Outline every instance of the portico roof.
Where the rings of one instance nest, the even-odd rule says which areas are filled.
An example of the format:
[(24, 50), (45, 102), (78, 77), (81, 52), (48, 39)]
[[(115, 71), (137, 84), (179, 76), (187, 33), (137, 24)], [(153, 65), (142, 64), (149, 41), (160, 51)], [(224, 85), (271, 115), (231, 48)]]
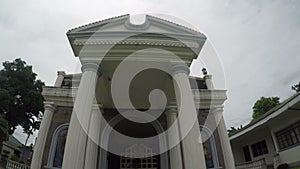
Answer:
[[(99, 31), (120, 31), (146, 31), (149, 27), (153, 34), (154, 32), (158, 33), (162, 33), (163, 29), (165, 33), (174, 33), (179, 34), (194, 35), (203, 36), (205, 39), (205, 35), (198, 31), (183, 25), (178, 24), (164, 19), (149, 15), (146, 15), (146, 19), (144, 23), (140, 25), (136, 25), (131, 23), (129, 19), (130, 19), (130, 14), (125, 14), (127, 15), (123, 15), (110, 18), (90, 23), (80, 26), (68, 30), (67, 35), (69, 35), (79, 33), (93, 33)], [(116, 27), (120, 24), (124, 24), (125, 22), (124, 26), (128, 29), (121, 29), (121, 27)], [(160, 28), (162, 29), (154, 29), (155, 25), (157, 27), (155, 28)], [(118, 29), (110, 29), (114, 27), (116, 28), (120, 28)]]
[[(177, 24), (163, 19), (148, 15), (146, 15), (144, 23), (138, 25), (130, 22), (130, 15), (123, 15), (121, 16), (115, 17), (95, 22), (74, 28), (69, 30), (67, 34), (69, 40), (75, 56), (80, 58), (81, 61), (86, 60), (91, 60), (99, 58), (107, 60), (121, 60), (123, 59), (121, 55), (134, 49), (139, 50), (137, 47), (141, 47), (141, 49), (154, 47), (166, 50), (172, 52), (176, 55), (188, 65), (190, 65), (193, 59), (197, 58), (206, 40), (205, 35), (197, 31), (182, 25)], [(118, 45), (118, 49), (119, 51), (112, 56), (107, 57), (107, 50), (115, 46)], [(169, 60), (161, 53), (156, 54), (151, 57), (160, 61)]]

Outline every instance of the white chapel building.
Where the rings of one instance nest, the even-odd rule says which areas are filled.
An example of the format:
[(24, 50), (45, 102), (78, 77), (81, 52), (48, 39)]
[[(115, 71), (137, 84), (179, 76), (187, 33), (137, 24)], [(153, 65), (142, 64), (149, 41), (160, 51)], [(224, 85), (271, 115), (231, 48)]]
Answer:
[[(226, 99), (226, 90), (213, 89), (212, 76), (205, 73), (203, 77), (189, 77), (189, 68), (193, 60), (197, 58), (207, 38), (204, 34), (181, 25), (153, 16), (147, 15), (144, 23), (138, 25), (131, 23), (129, 14), (91, 23), (70, 30), (66, 33), (75, 57), (80, 60), (82, 67), (82, 74), (68, 74), (59, 70), (54, 86), (44, 86), (43, 93), (45, 100), (45, 110), (34, 150), (31, 169), (184, 169), (235, 169), (234, 161), (222, 113), (224, 103)], [(205, 125), (209, 119), (209, 125)]]

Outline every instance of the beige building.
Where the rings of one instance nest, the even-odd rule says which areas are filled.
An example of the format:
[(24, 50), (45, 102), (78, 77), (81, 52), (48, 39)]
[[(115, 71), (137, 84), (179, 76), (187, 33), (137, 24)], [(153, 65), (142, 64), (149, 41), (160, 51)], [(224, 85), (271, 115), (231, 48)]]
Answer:
[[(147, 16), (144, 24), (136, 25), (131, 23), (129, 14), (92, 23), (69, 30), (67, 34), (73, 53), (80, 61), (82, 65), (82, 74), (67, 74), (63, 72), (59, 72), (54, 86), (48, 86), (43, 89), (43, 95), (45, 99), (45, 110), (44, 115), (35, 146), (31, 169), (39, 169), (43, 168), (52, 169), (56, 168), (73, 169), (185, 169), (223, 168), (234, 169), (234, 163), (229, 141), (222, 113), (223, 109), (223, 104), (226, 99), (226, 91), (214, 89), (212, 83), (211, 74), (203, 77), (189, 77), (189, 67), (193, 60), (197, 58), (206, 40), (205, 36), (201, 33), (175, 23), (151, 16)], [(209, 120), (209, 125), (203, 125)]]
[(9, 137), (7, 141), (3, 141), (3, 145), (1, 153), (2, 156), (8, 156), (8, 158), (13, 158), (11, 157), (15, 156), (15, 158), (19, 159), (21, 154), (21, 149), (23, 146), (23, 144), (13, 136), (11, 135), (9, 135)]
[(284, 168), (284, 166), (295, 167), (300, 167), (300, 97), (300, 93), (297, 93), (276, 107), (267, 112), (264, 116), (251, 123), (230, 136), (230, 140), (237, 168), (264, 168), (276, 168), (280, 166)]

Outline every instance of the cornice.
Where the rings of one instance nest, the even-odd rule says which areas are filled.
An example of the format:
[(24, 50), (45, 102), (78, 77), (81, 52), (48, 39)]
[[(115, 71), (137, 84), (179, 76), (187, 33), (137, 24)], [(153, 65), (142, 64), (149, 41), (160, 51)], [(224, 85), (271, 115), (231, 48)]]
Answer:
[(88, 45), (115, 45), (119, 44), (126, 45), (139, 45), (158, 46), (162, 46), (177, 47), (181, 47), (198, 48), (199, 46), (199, 44), (194, 42), (183, 42), (179, 41), (163, 40), (156, 39), (150, 40), (137, 40), (139, 39), (134, 40), (130, 39), (122, 40), (104, 39), (87, 39), (89, 40), (83, 39), (76, 39), (73, 44), (77, 46)]
[(126, 15), (122, 15), (118, 16), (109, 18), (102, 20), (98, 20), (100, 21), (93, 22), (83, 25), (73, 28), (67, 31), (67, 34), (71, 33), (76, 30), (81, 30), (85, 28), (89, 28), (88, 27), (93, 25), (97, 26), (96, 25), (104, 23), (110, 21), (118, 19), (122, 19), (130, 16), (128, 15), (130, 14), (124, 14)]
[(189, 32), (199, 34), (201, 35), (205, 37), (206, 36), (202, 33), (198, 31), (183, 25), (179, 24), (176, 23), (165, 19), (150, 15), (146, 15), (146, 18), (152, 20), (161, 21), (165, 21), (163, 22), (168, 23), (174, 25), (183, 29), (187, 31), (191, 31)]
[[(210, 109), (215, 107), (216, 106), (222, 106), (227, 98), (226, 94), (226, 90), (209, 90), (203, 89), (197, 90), (199, 89), (194, 89), (192, 90), (193, 94), (195, 103), (197, 109)], [(43, 90), (43, 95), (46, 101), (55, 103), (55, 105), (59, 106), (63, 106), (72, 107), (73, 105), (77, 90), (77, 88), (67, 88), (49, 87), (45, 87)]]
[(76, 97), (77, 88), (72, 88), (54, 87), (44, 87), (43, 90), (42, 94), (45, 100), (45, 101), (49, 102), (53, 102), (56, 106), (71, 107), (73, 107), (74, 101), (75, 95)]

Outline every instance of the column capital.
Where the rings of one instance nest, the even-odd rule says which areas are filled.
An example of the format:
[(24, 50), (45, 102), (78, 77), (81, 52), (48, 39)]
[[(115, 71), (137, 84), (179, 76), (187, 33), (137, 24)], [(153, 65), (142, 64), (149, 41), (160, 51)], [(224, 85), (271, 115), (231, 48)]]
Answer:
[(92, 110), (99, 110), (103, 108), (103, 104), (99, 103), (93, 103), (92, 108)]
[(56, 104), (55, 106), (54, 102), (45, 101), (44, 104), (44, 109), (46, 110), (50, 110), (48, 111), (54, 112), (56, 109)]
[(173, 116), (171, 115), (177, 116), (178, 112), (177, 113), (177, 108), (173, 107), (169, 107), (164, 111), (166, 112), (164, 112), (166, 116)]
[(172, 66), (169, 73), (173, 76), (174, 75), (178, 73), (184, 73), (188, 75), (189, 75), (190, 71), (189, 67), (186, 65), (182, 63), (178, 64), (176, 64)]
[(217, 106), (213, 106), (212, 109), (214, 113), (217, 112), (223, 112), (224, 110), (224, 106), (223, 105), (219, 105)]
[(97, 73), (99, 77), (100, 76), (103, 74), (101, 66), (99, 64), (92, 62), (84, 62), (86, 63), (82, 63), (82, 67), (81, 68), (82, 72), (88, 71), (92, 71)]

